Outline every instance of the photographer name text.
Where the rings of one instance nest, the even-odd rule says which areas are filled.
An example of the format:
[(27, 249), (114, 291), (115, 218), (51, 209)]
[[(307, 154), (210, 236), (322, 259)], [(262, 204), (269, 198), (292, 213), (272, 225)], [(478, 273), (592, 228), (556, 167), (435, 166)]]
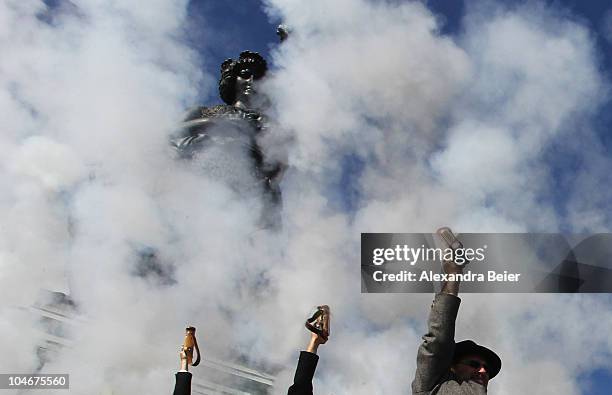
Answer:
[(382, 271), (376, 271), (372, 273), (373, 279), (377, 282), (450, 282), (456, 281), (465, 282), (518, 282), (522, 273), (512, 273), (505, 270), (503, 272), (487, 271), (486, 274), (482, 273), (475, 273), (469, 270), (463, 273), (437, 273), (433, 271), (423, 271), (419, 274), (407, 270), (403, 270), (397, 273), (386, 273)]

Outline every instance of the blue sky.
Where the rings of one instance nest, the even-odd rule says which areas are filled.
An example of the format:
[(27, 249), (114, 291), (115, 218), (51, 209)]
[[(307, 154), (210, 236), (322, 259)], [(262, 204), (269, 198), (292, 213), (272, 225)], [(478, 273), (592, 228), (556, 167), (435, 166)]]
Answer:
[[(201, 23), (206, 25), (219, 36), (222, 45), (211, 47), (208, 44), (200, 49), (203, 56), (210, 60), (207, 64), (207, 71), (215, 75), (218, 71), (214, 65), (246, 48), (268, 55), (270, 47), (278, 43), (275, 30), (280, 20), (273, 20), (264, 12), (262, 3), (254, 0), (238, 0), (230, 2), (223, 2), (211, 0), (191, 0), (189, 6), (191, 20), (197, 32), (197, 25)], [(612, 67), (612, 40), (605, 38), (606, 19), (610, 14), (610, 5), (603, 1), (572, 1), (568, 0), (556, 1), (550, 0), (543, 2), (550, 7), (558, 10), (569, 18), (574, 19), (587, 26), (595, 39), (601, 58), (601, 66), (608, 74)], [(477, 4), (482, 2), (458, 0), (454, 1), (436, 0), (424, 1), (428, 8), (442, 19), (442, 34), (453, 36), (461, 32), (462, 24), (462, 17), (470, 3)], [(608, 125), (612, 112), (602, 109), (600, 117), (602, 128)], [(525, 1), (510, 0), (502, 2), (511, 8), (515, 4), (525, 4)], [(193, 38), (192, 45), (198, 48), (198, 35), (188, 34), (188, 37)], [(601, 133), (609, 139), (609, 133)], [(216, 99), (208, 97), (210, 101)]]
[[(204, 67), (207, 73), (213, 76), (218, 76), (218, 64), (228, 57), (236, 56), (240, 51), (246, 49), (258, 51), (269, 60), (269, 51), (278, 45), (278, 38), (275, 34), (276, 27), (280, 21), (266, 14), (261, 3), (250, 0), (240, 0), (229, 2), (199, 0), (189, 2), (191, 24), (187, 36), (192, 47), (197, 48), (202, 57)], [(491, 4), (503, 4), (510, 10), (524, 4), (543, 4), (566, 19), (573, 21), (587, 28), (596, 46), (598, 66), (605, 77), (610, 81), (612, 76), (612, 13), (610, 6), (601, 1), (557, 1), (529, 2), (511, 0)], [(551, 159), (548, 163), (556, 183), (556, 193), (548, 197), (555, 202), (554, 207), (560, 217), (567, 217), (563, 199), (574, 187), (572, 183), (575, 168), (582, 166), (581, 158), (563, 146), (551, 147), (547, 154)], [(488, 2), (478, 1), (454, 1), (431, 0), (423, 2), (438, 17), (441, 34), (456, 39), (463, 33), (463, 17), (469, 7), (476, 7)], [(607, 150), (612, 144), (612, 135), (609, 131), (612, 120), (612, 95), (608, 99), (592, 108), (597, 114), (591, 118), (592, 127)], [(358, 174), (352, 169), (344, 167), (339, 183), (352, 192), (348, 194), (341, 190), (336, 192), (346, 195), (346, 199), (330, 198), (337, 206), (352, 210), (359, 200), (359, 193), (352, 188)], [(218, 104), (217, 90), (213, 89), (200, 91), (200, 99), (203, 104)], [(359, 159), (350, 155), (344, 159), (345, 163), (356, 163), (359, 170)], [(212, 32), (219, 45), (212, 45), (207, 32)], [(561, 224), (561, 230), (569, 230), (568, 224)], [(565, 159), (560, 161), (555, 159), (561, 153)]]
[[(256, 50), (268, 58), (270, 49), (276, 46), (278, 42), (274, 33), (278, 20), (270, 20), (258, 2), (251, 0), (238, 0), (226, 2), (198, 0), (190, 3), (190, 18), (195, 27), (200, 23), (205, 24), (210, 31), (214, 31), (220, 45), (199, 47), (200, 54), (206, 59), (206, 71), (213, 75), (218, 75), (217, 67), (224, 58), (236, 56), (242, 49)], [(564, 1), (544, 1), (548, 9), (553, 9), (564, 17), (587, 27), (596, 45), (599, 67), (605, 77), (609, 80), (612, 75), (612, 36), (606, 37), (606, 23), (610, 23), (610, 5), (603, 1)], [(456, 38), (463, 30), (463, 18), (466, 8), (483, 2), (463, 1), (431, 0), (425, 2), (430, 10), (434, 12), (442, 22), (441, 27), (441, 34)], [(582, 375), (579, 380), (584, 394), (596, 395), (609, 393), (612, 386), (612, 373), (603, 369), (597, 369)], [(612, 121), (612, 102), (608, 99), (597, 111), (594, 121), (594, 128), (608, 150), (612, 144), (612, 137), (610, 133), (610, 121)], [(345, 197), (340, 205), (350, 209), (356, 197), (347, 173), (362, 166), (352, 158), (347, 158), (348, 166), (345, 170), (337, 194)], [(553, 172), (559, 183), (560, 195), (566, 192), (563, 181), (575, 165), (568, 154), (565, 161), (555, 162)], [(203, 102), (209, 104), (218, 103), (216, 92), (200, 92)], [(510, 10), (516, 4), (523, 4), (526, 2), (504, 2)], [(558, 199), (557, 209), (562, 210), (562, 198)], [(197, 46), (197, 35), (194, 35), (193, 45)], [(207, 33), (200, 31), (203, 36)]]

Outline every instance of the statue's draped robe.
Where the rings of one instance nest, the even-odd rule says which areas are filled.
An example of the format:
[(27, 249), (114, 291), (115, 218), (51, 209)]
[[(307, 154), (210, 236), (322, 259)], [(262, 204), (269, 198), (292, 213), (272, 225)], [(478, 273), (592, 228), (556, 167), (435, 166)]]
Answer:
[(278, 206), (280, 202), (280, 193), (277, 180), (280, 170), (280, 165), (265, 163), (262, 151), (256, 139), (265, 129), (264, 117), (257, 111), (240, 109), (229, 105), (218, 105), (213, 107), (199, 107), (189, 112), (184, 121), (179, 135), (171, 141), (181, 158), (189, 159), (194, 168), (209, 177), (222, 183), (244, 198), (253, 198), (262, 197), (262, 226), (267, 227), (278, 221)]

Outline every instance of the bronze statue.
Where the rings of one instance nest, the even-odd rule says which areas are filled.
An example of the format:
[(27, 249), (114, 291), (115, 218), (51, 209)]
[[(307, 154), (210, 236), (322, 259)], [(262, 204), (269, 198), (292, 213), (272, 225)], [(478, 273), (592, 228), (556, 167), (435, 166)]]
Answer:
[(267, 72), (267, 64), (264, 58), (256, 52), (243, 51), (237, 59), (227, 59), (222, 64), (219, 85), (220, 98), (226, 103), (210, 107), (197, 107), (189, 112), (182, 123), (179, 135), (171, 141), (181, 158), (191, 160), (199, 164), (204, 172), (223, 181), (238, 193), (245, 195), (261, 193), (264, 199), (264, 212), (262, 216), (262, 227), (277, 226), (280, 201), (280, 190), (278, 185), (283, 167), (282, 163), (270, 163), (266, 158), (258, 142), (260, 137), (266, 132), (267, 120), (263, 112), (269, 105), (266, 96), (257, 92), (257, 85)]

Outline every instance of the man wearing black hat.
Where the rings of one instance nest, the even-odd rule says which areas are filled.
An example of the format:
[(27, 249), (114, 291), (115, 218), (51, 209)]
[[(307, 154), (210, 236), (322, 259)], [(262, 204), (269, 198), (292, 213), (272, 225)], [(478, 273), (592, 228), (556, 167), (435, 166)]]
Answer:
[[(416, 375), (412, 385), (412, 395), (423, 394), (450, 395), (455, 394), (486, 394), (488, 381), (497, 375), (501, 368), (501, 360), (494, 352), (469, 340), (454, 343), (455, 322), (460, 302), (458, 297), (459, 281), (446, 281), (440, 293), (435, 295), (428, 321), (428, 331), (423, 337), (423, 342), (418, 349)], [(445, 262), (444, 269), (446, 273), (462, 274), (464, 265), (459, 265), (452, 262)]]

